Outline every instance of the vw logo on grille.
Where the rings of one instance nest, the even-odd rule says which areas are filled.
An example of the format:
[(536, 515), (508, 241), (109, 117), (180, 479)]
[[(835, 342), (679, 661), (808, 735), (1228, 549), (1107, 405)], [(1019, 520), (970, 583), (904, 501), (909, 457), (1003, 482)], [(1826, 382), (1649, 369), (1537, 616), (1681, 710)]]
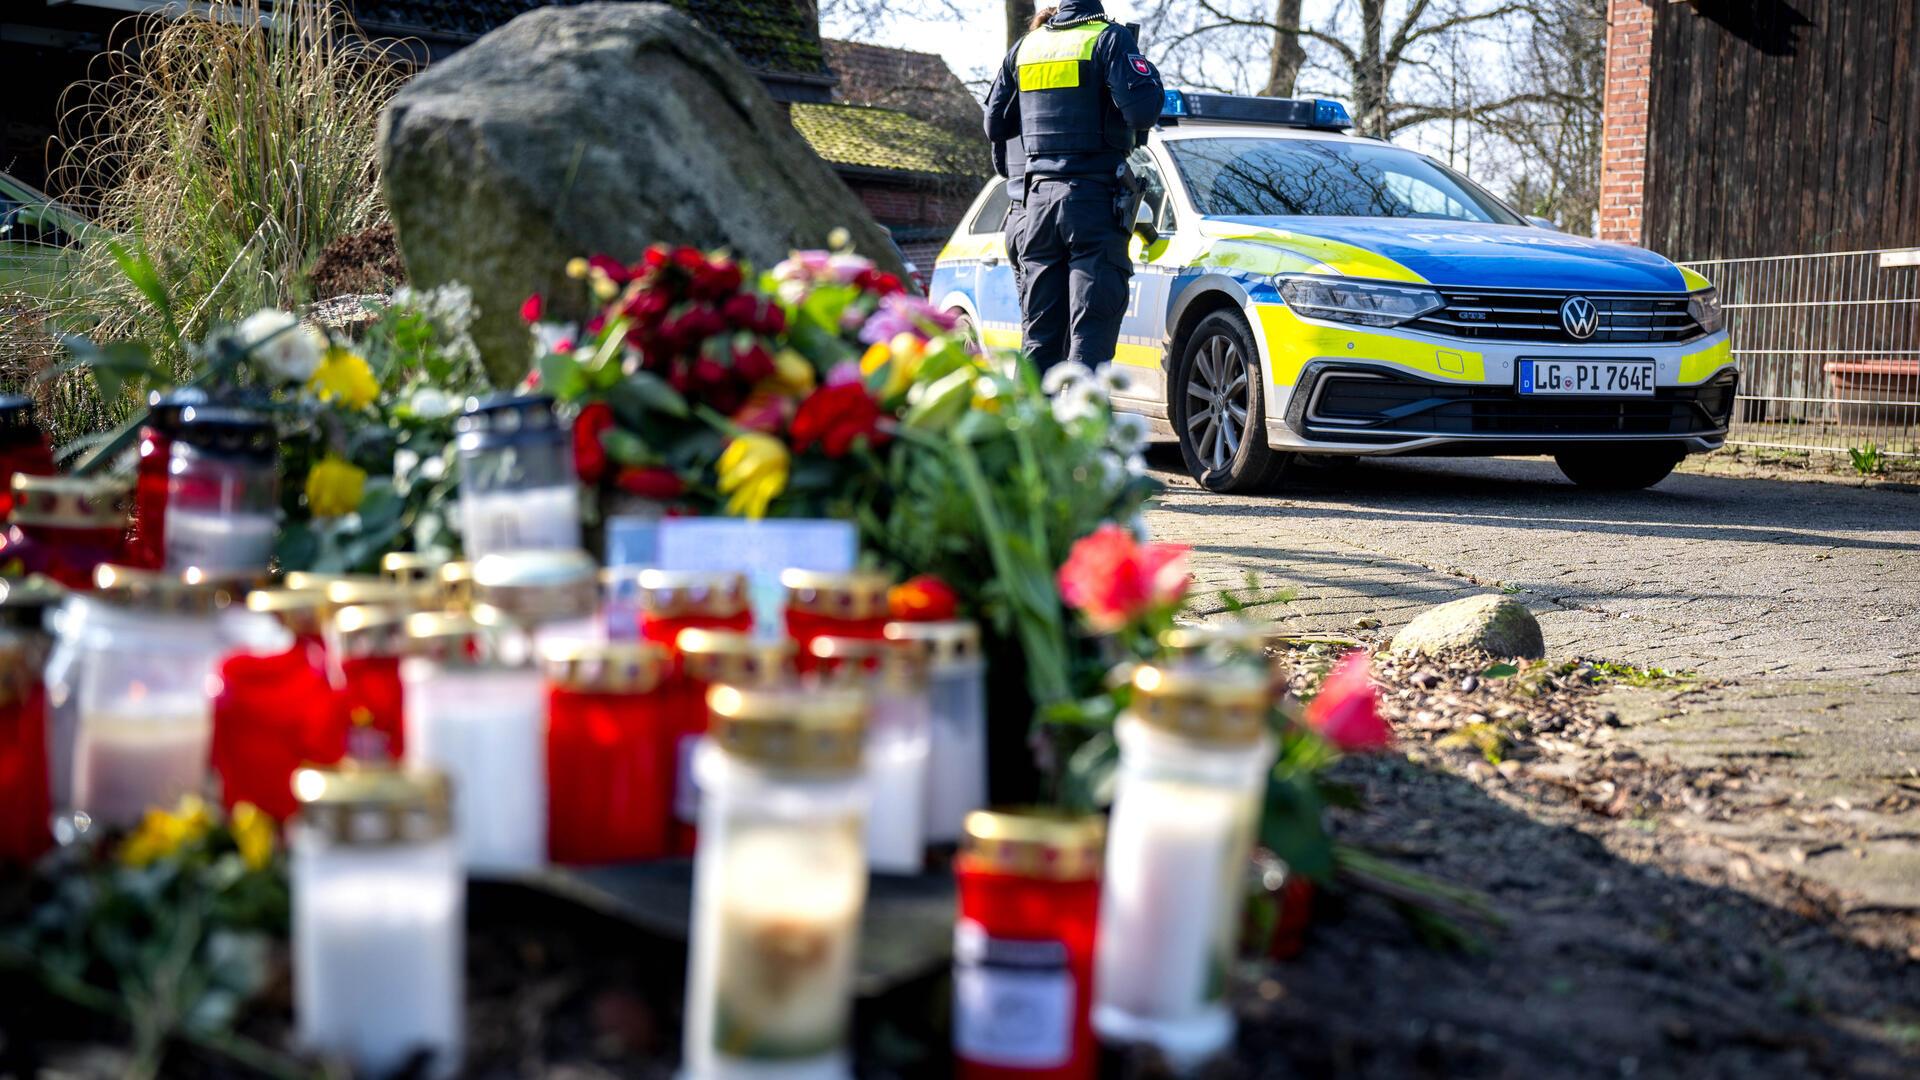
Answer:
[(1583, 296), (1574, 295), (1565, 300), (1560, 307), (1559, 312), (1563, 327), (1570, 336), (1578, 340), (1584, 340), (1592, 337), (1598, 328), (1599, 312), (1594, 302)]

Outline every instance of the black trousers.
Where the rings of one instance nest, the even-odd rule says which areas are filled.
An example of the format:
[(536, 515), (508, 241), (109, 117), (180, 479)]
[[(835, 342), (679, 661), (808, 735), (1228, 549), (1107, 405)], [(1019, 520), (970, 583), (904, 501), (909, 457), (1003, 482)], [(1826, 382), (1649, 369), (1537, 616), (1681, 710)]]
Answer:
[(1025, 276), (1023, 257), (1025, 208), (1022, 202), (1012, 202), (1003, 225), (1003, 238), (1006, 255), (1014, 276), (1016, 298), (1020, 299), (1024, 310)]
[(1022, 306), (1025, 349), (1041, 371), (1067, 359), (1092, 366), (1112, 360), (1128, 298), (1132, 265), (1127, 251), (1129, 234), (1115, 216), (1113, 187), (1097, 180), (1037, 178), (1030, 182), (1025, 203), (1021, 249), (1023, 268)]

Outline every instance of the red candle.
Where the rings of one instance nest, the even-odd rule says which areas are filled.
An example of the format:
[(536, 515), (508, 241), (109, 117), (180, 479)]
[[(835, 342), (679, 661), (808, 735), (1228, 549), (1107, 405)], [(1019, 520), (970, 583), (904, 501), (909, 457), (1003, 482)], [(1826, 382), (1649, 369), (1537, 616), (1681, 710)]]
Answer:
[(657, 644), (628, 642), (570, 643), (551, 650), (546, 659), (550, 689), (547, 738), (549, 858), (558, 863), (589, 864), (659, 858), (668, 851), (674, 763), (662, 734), (668, 723), (663, 688), (669, 673), (669, 652)]
[(674, 817), (670, 846), (673, 855), (691, 856), (696, 848), (698, 793), (691, 774), (693, 750), (708, 727), (707, 690), (716, 682), (745, 688), (768, 688), (793, 680), (795, 673), (795, 650), (792, 641), (782, 639), (762, 640), (741, 632), (692, 629), (682, 633), (676, 641), (678, 654), (675, 675), (669, 689), (669, 722), (664, 732), (674, 760)]
[(888, 592), (894, 583), (893, 576), (879, 572), (820, 573), (790, 569), (782, 574), (781, 582), (786, 591), (785, 619), (789, 635), (796, 642), (802, 670), (812, 670), (811, 646), (814, 639), (823, 636), (880, 639), (890, 618)]
[(26, 642), (16, 640), (0, 644), (0, 863), (33, 861), (51, 846), (48, 764), (46, 758), (46, 701), (35, 651)]
[(16, 473), (12, 479), (13, 503), (10, 522), (0, 540), (0, 566), (13, 565), (5, 571), (10, 576), (40, 573), (71, 589), (92, 589), (97, 566), (120, 561), (127, 518), (125, 507), (127, 487), (124, 481), (112, 478), (49, 476)]
[(173, 437), (185, 407), (206, 402), (205, 392), (192, 388), (181, 388), (163, 394), (157, 390), (150, 395), (147, 422), (141, 429), (135, 476), (132, 522), (128, 533), (122, 563), (144, 569), (159, 569), (165, 562), (164, 529), (169, 487), (169, 472)]
[(45, 435), (34, 425), (31, 399), (22, 395), (0, 395), (0, 523), (5, 522), (11, 513), (13, 498), (12, 477), (17, 474), (51, 475), (56, 472), (49, 443)]
[(244, 800), (281, 821), (292, 814), (297, 806), (291, 787), (293, 773), (303, 766), (332, 764), (344, 757), (347, 733), (344, 713), (329, 674), (326, 646), (321, 636), (326, 598), (316, 592), (261, 590), (248, 594), (248, 609), (275, 616), (295, 636), (291, 647), (281, 652), (263, 654), (241, 651), (227, 656), (219, 668), (220, 685), (213, 702), (211, 764), (221, 783), (222, 804), (229, 809)]
[(1095, 1076), (1098, 1048), (1088, 1021), (1105, 827), (1100, 818), (1027, 813), (976, 811), (968, 816), (955, 868), (960, 912), (955, 938), (954, 1019), (956, 1074), (964, 1080), (1035, 1078), (1070, 1080)]
[(332, 657), (337, 675), (335, 682), (350, 729), (348, 755), (367, 762), (396, 762), (403, 759), (406, 744), (404, 690), (399, 670), (405, 650), (405, 619), (415, 611), (429, 608), (428, 587), (384, 582), (379, 585), (335, 580), (326, 587), (329, 601), (347, 603), (337, 609), (330, 623)]

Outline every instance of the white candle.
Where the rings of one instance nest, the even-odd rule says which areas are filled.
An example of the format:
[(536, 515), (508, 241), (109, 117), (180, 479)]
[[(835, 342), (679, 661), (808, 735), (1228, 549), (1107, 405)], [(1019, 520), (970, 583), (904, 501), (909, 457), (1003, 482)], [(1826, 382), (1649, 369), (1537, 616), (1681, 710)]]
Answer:
[(845, 1064), (841, 1054), (850, 1012), (849, 991), (867, 876), (856, 822), (733, 823), (711, 859), (703, 836), (695, 903), (698, 962), (691, 969), (687, 1075), (706, 1078), (749, 1072), (755, 1063), (770, 1076), (844, 1076)]
[(546, 862), (546, 694), (544, 678), (537, 669), (484, 669), (444, 668), (418, 657), (402, 665), (407, 715), (407, 762), (444, 771), (452, 783), (454, 825), (465, 865), (471, 873), (509, 873), (538, 868)]
[(1238, 917), (1246, 861), (1253, 837), (1258, 804), (1249, 792), (1220, 786), (1168, 780), (1142, 780), (1120, 788), (1111, 813), (1100, 922), (1100, 950), (1096, 961), (1097, 1003), (1106, 1015), (1160, 1021), (1200, 1020), (1222, 996), (1238, 933)]
[(245, 513), (216, 510), (197, 510), (169, 504), (165, 517), (165, 562), (168, 570), (183, 570), (190, 567), (216, 572), (264, 570), (270, 563), (277, 527), (275, 516), (270, 513)]
[(172, 709), (129, 713), (81, 712), (75, 736), (73, 797), (75, 808), (88, 814), (96, 826), (131, 826), (139, 822), (149, 807), (172, 808), (184, 795), (201, 793), (206, 783), (211, 726), (209, 708), (182, 708), (175, 702)]
[(482, 493), (463, 489), (459, 500), (463, 545), (468, 558), (476, 561), (486, 554), (533, 549), (576, 549), (580, 547), (580, 512), (577, 486), (569, 484), (514, 490), (500, 490)]
[(423, 1050), (431, 1053), (427, 1074), (437, 1077), (451, 1076), (458, 1068), (462, 1041), (464, 887), (452, 838), (413, 843), (360, 847), (331, 846), (303, 835), (296, 844), (291, 869), (295, 995), (298, 1039), (304, 1046), (342, 1055), (367, 1076), (393, 1074)]
[(876, 686), (864, 757), (864, 772), (871, 804), (866, 826), (867, 856), (872, 870), (888, 873), (917, 874), (924, 870), (925, 860), (930, 740), (927, 697), (924, 691), (906, 691)]
[(927, 787), (927, 839), (938, 844), (958, 841), (966, 814), (985, 807), (987, 800), (985, 717), (983, 666), (975, 661), (935, 667), (929, 677), (928, 691), (932, 717), (930, 759)]

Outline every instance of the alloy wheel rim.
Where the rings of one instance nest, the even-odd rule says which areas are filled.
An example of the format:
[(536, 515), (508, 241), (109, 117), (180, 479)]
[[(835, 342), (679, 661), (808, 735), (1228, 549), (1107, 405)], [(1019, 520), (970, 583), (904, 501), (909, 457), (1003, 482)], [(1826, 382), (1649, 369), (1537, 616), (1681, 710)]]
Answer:
[(1225, 469), (1239, 451), (1248, 423), (1248, 373), (1245, 361), (1236, 343), (1226, 334), (1214, 334), (1204, 341), (1194, 357), (1187, 383), (1186, 435), (1197, 456), (1209, 470)]

